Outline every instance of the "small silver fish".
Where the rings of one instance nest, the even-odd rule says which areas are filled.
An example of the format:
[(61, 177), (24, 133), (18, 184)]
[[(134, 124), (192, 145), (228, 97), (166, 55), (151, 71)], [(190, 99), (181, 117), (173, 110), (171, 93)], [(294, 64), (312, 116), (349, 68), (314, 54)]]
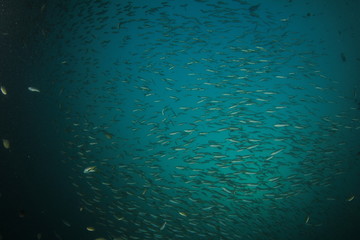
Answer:
[(168, 222), (164, 222), (160, 229), (162, 231), (165, 227), (167, 223)]
[(28, 87), (28, 90), (32, 92), (40, 92), (40, 90), (36, 88), (32, 87)]
[(7, 91), (5, 87), (3, 86), (0, 87), (0, 88), (3, 95), (7, 95)]
[(96, 172), (96, 166), (90, 166), (92, 167), (88, 167), (84, 169), (83, 173), (88, 174), (86, 173), (91, 173)]

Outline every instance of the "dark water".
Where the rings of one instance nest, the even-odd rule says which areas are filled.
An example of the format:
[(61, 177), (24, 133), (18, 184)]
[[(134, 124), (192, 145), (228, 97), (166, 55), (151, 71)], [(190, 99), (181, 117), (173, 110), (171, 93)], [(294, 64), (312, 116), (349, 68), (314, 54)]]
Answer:
[(180, 1), (43, 1), (8, 1), (0, 0), (0, 84), (3, 90), (0, 94), (1, 113), (0, 137), (2, 141), (0, 151), (0, 239), (223, 239), (356, 239), (360, 225), (360, 138), (360, 62), (359, 1), (243, 1), (239, 0), (213, 1), (208, 0)]

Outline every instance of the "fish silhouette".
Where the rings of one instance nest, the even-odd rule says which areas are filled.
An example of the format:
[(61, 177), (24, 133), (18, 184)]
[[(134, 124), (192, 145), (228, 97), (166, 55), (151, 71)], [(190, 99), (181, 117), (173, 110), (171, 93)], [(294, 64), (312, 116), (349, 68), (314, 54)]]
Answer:
[(250, 15), (255, 17), (259, 17), (258, 16), (255, 12), (260, 6), (262, 4), (256, 4), (258, 5), (254, 5), (249, 8)]

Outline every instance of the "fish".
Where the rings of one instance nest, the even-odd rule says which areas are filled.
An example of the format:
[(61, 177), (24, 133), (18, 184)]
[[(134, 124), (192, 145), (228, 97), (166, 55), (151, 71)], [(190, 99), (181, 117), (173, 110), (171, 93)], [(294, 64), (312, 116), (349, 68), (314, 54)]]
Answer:
[(87, 230), (91, 232), (95, 231), (95, 228), (90, 226), (89, 226), (85, 228), (87, 229)]
[(290, 125), (288, 124), (275, 124), (274, 127), (281, 128), (282, 127), (286, 127)]
[(88, 174), (89, 173), (93, 173), (97, 171), (97, 170), (96, 166), (92, 166), (85, 168), (83, 172), (83, 173)]
[(6, 149), (10, 149), (10, 141), (7, 139), (2, 139), (3, 147)]
[(0, 88), (3, 95), (7, 95), (7, 89), (3, 86), (0, 87)]
[(182, 216), (186, 217), (188, 215), (184, 212), (179, 211), (178, 213)]
[(284, 150), (284, 148), (282, 149), (280, 149), (271, 153), (270, 155), (272, 156), (276, 155)]
[(40, 90), (38, 88), (32, 87), (28, 87), (28, 90), (32, 92), (39, 92), (40, 94)]
[(71, 224), (67, 221), (63, 219), (62, 221), (65, 226), (70, 227), (71, 227)]
[(231, 191), (230, 191), (224, 187), (221, 188), (227, 193), (231, 194)]
[(350, 202), (351, 201), (356, 197), (354, 195), (350, 197), (346, 200)]
[(108, 139), (112, 139), (113, 138), (113, 134), (110, 133), (104, 130), (103, 132), (106, 138)]
[(255, 4), (257, 5), (250, 6), (248, 10), (249, 10), (251, 16), (258, 17), (258, 15), (254, 12), (259, 8), (261, 4)]
[(165, 221), (160, 228), (161, 231), (164, 230), (165, 226), (166, 226), (167, 222)]

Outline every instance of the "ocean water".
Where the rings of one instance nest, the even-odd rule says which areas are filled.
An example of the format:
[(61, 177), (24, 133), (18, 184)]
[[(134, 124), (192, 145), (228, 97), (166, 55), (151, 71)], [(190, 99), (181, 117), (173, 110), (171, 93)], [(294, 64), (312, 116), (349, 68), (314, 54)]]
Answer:
[(234, 0), (134, 1), (111, 0), (15, 1), (0, 0), (0, 47), (1, 51), (0, 86), (1, 125), (0, 130), (0, 239), (76, 239), (117, 240), (148, 239), (219, 240), (356, 239), (360, 225), (360, 62), (359, 1)]

